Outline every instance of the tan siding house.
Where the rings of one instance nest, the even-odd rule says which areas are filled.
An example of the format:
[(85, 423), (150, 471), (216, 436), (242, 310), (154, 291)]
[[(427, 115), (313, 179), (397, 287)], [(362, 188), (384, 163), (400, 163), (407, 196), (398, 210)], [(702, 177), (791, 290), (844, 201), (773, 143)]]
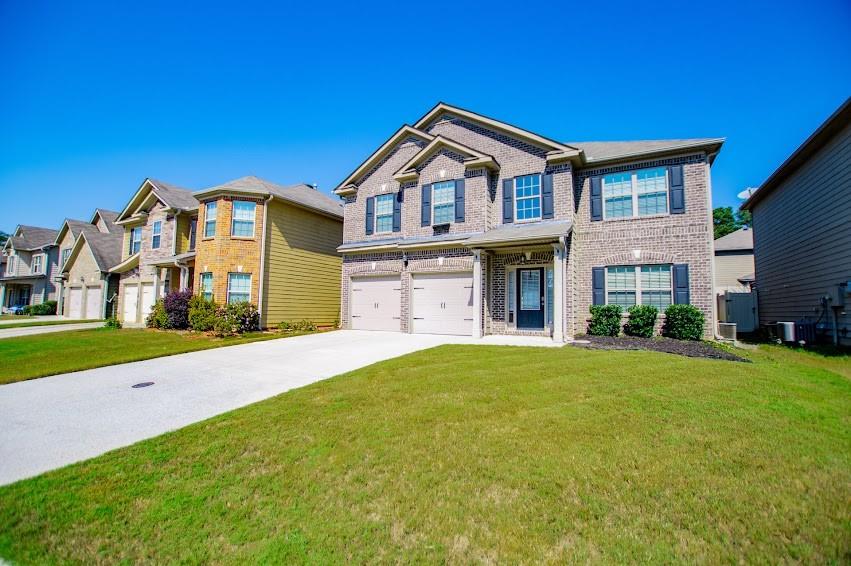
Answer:
[(780, 321), (816, 321), (818, 333), (846, 344), (851, 343), (851, 298), (848, 294), (851, 277), (851, 99), (849, 99), (776, 171), (742, 207), (752, 212), (753, 218), (756, 287), (758, 294), (760, 325), (768, 325)]
[(716, 294), (722, 294), (727, 291), (736, 292), (749, 292), (754, 279), (753, 230), (749, 228), (743, 228), (714, 241), (714, 278)]

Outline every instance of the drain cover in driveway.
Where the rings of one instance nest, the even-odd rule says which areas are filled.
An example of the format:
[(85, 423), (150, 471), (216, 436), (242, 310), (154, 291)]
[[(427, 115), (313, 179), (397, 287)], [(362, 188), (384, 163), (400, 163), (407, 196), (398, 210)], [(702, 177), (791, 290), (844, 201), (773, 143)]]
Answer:
[(143, 382), (135, 384), (130, 387), (134, 388), (142, 388), (154, 385), (154, 382), (150, 381), (151, 382)]

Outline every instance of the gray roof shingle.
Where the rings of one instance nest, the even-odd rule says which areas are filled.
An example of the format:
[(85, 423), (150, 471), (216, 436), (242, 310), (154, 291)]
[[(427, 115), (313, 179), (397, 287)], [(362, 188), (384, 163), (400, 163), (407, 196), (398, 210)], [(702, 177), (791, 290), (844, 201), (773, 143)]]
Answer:
[(569, 145), (582, 150), (588, 163), (606, 161), (635, 156), (677, 151), (723, 143), (723, 138), (696, 138), (692, 139), (647, 140), (627, 141), (602, 141), (580, 142), (565, 142)]
[(716, 252), (720, 251), (753, 250), (753, 232), (751, 229), (743, 228), (726, 235), (714, 241), (714, 248)]
[(58, 234), (58, 230), (38, 227), (21, 225), (20, 227), (21, 236), (14, 236), (9, 239), (14, 248), (20, 250), (35, 250), (53, 244)]
[(527, 224), (503, 224), (482, 234), (469, 238), (464, 245), (468, 247), (485, 247), (489, 245), (506, 244), (517, 242), (527, 242), (552, 239), (562, 236), (566, 236), (572, 229), (572, 221), (555, 220), (531, 223)]
[(107, 272), (111, 267), (120, 263), (122, 255), (123, 237), (123, 233), (102, 233), (96, 230), (93, 232), (85, 232), (85, 240), (88, 244), (93, 255), (101, 271)]
[(170, 207), (187, 210), (193, 210), (197, 208), (199, 204), (193, 195), (191, 190), (180, 187), (154, 179), (149, 179), (156, 189), (157, 195)]
[(248, 194), (267, 196), (271, 195), (286, 201), (332, 215), (339, 218), (343, 217), (343, 208), (340, 202), (305, 184), (299, 184), (285, 187), (259, 178), (255, 176), (247, 176), (193, 193), (197, 198), (219, 191), (226, 191), (230, 190)]

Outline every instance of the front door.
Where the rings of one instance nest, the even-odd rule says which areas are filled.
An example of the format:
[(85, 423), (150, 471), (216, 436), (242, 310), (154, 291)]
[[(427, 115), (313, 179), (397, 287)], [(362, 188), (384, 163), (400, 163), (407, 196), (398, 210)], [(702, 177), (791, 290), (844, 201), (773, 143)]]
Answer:
[(517, 302), (519, 306), (518, 312), (517, 327), (525, 329), (544, 329), (544, 308), (545, 304), (544, 293), (544, 268), (534, 268), (532, 269), (518, 269)]

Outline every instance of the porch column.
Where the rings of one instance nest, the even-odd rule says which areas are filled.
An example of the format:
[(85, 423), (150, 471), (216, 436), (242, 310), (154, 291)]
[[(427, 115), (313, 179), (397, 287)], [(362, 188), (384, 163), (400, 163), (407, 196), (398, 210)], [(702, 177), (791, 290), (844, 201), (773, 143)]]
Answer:
[(180, 265), (179, 267), (180, 275), (179, 290), (183, 291), (187, 290), (188, 286), (188, 276), (189, 270), (187, 266)]
[(553, 280), (553, 341), (559, 343), (564, 342), (564, 268), (565, 246), (560, 242), (553, 244), (554, 253)]
[(481, 250), (473, 250), (473, 319), (474, 323), (473, 338), (482, 338), (482, 330), (483, 326), (482, 322), (482, 277)]

